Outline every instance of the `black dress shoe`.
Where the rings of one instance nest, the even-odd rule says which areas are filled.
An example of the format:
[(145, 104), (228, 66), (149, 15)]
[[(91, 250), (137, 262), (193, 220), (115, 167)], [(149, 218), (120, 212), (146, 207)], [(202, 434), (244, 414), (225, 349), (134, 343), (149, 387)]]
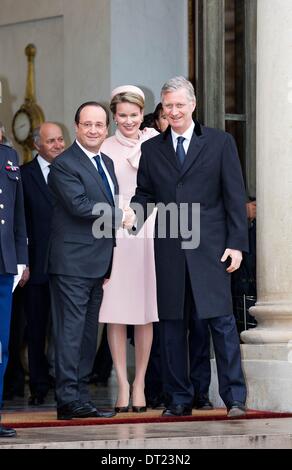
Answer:
[(231, 405), (227, 407), (227, 417), (232, 418), (237, 418), (245, 415), (246, 413), (246, 408), (243, 402), (234, 401)]
[(80, 400), (83, 407), (84, 408), (89, 412), (87, 413), (94, 413), (96, 410), (97, 409), (95, 404), (91, 401), (84, 401)]
[(113, 410), (102, 410), (97, 408), (95, 412), (95, 417), (98, 418), (110, 418), (116, 415), (116, 412)]
[(0, 437), (6, 438), (10, 437), (14, 437), (16, 436), (16, 432), (15, 429), (7, 427), (4, 427), (0, 425)]
[(76, 401), (71, 402), (62, 406), (57, 407), (57, 419), (62, 420), (70, 420), (74, 418), (83, 418), (94, 417), (95, 415), (96, 408), (93, 407), (88, 404), (83, 404), (80, 400), (76, 400)]
[(166, 417), (177, 416), (191, 416), (192, 414), (192, 408), (187, 406), (181, 405), (172, 405), (174, 406), (170, 406), (163, 411), (162, 416)]
[(97, 408), (93, 402), (89, 401), (81, 404), (87, 409), (90, 414), (91, 415), (87, 417), (104, 418), (110, 418), (114, 416), (115, 416), (116, 412), (113, 410), (101, 410)]
[(193, 406), (193, 408), (201, 410), (211, 410), (215, 408), (207, 395), (201, 395), (194, 399)]

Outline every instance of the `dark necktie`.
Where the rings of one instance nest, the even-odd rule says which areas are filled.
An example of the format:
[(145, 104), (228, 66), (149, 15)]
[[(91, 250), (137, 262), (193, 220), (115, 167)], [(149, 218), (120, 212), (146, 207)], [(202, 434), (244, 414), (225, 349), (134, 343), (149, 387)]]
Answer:
[(48, 177), (50, 172), (50, 168), (51, 164), (48, 164), (47, 168), (48, 168), (46, 179), (46, 183), (48, 183)]
[(98, 155), (94, 157), (94, 159), (96, 162), (98, 171), (103, 181), (104, 186), (111, 202), (114, 205), (113, 195), (105, 172), (102, 167), (101, 163), (101, 159), (99, 155)]
[(185, 138), (181, 136), (177, 137), (177, 143), (176, 154), (181, 165), (182, 166), (184, 162), (186, 156), (185, 151), (183, 145), (183, 141), (184, 143)]

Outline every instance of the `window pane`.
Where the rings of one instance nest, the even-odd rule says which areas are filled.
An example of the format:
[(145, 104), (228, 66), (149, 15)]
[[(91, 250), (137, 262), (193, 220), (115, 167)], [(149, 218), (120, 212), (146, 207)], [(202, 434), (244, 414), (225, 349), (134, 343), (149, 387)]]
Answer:
[(244, 103), (244, 83), (245, 57), (244, 38), (245, 10), (244, 8), (245, 0), (225, 0), (225, 104), (225, 112), (232, 114), (245, 114)]
[(246, 126), (245, 122), (239, 121), (226, 121), (226, 131), (230, 133), (234, 137), (236, 142), (240, 160), (244, 177), (244, 181), (245, 179), (245, 154), (246, 130)]

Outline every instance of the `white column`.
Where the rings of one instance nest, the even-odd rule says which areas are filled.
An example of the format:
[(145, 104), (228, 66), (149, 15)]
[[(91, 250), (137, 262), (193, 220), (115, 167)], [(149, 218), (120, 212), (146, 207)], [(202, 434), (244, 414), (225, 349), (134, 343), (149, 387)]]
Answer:
[(257, 60), (257, 230), (257, 272), (258, 302), (249, 312), (257, 318), (258, 326), (243, 333), (240, 338), (246, 343), (260, 344), (267, 343), (286, 343), (292, 339), (292, 62), (291, 58), (292, 48), (292, 0), (258, 0), (258, 37)]
[[(258, 15), (257, 82), (257, 258), (257, 275), (258, 301), (251, 311), (258, 321), (258, 327), (242, 332), (241, 337), (245, 344), (241, 347), (243, 369), (248, 389), (247, 406), (254, 409), (277, 411), (292, 411), (292, 232), (292, 63), (291, 59), (292, 45), (292, 0), (258, 0)], [(218, 401), (216, 379), (212, 384), (210, 396), (216, 405), (223, 404)], [(215, 377), (215, 364), (212, 360), (213, 377)]]

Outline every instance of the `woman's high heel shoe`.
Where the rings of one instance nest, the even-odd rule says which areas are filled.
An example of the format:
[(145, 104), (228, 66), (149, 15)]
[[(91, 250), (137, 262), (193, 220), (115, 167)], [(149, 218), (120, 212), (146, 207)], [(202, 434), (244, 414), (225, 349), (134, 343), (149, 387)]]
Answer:
[(138, 413), (142, 413), (147, 411), (147, 407), (145, 406), (132, 406), (132, 412)]
[(130, 398), (131, 394), (129, 390), (129, 392), (128, 405), (126, 406), (115, 406), (115, 408), (114, 408), (116, 413), (125, 413), (129, 412), (130, 406)]
[[(137, 413), (143, 413), (147, 411), (147, 407), (146, 405), (136, 406), (132, 403), (132, 412)], [(145, 397), (143, 393), (143, 398), (136, 396), (134, 400), (134, 388), (133, 386), (132, 397), (132, 401), (134, 402), (136, 400), (141, 403), (141, 402), (145, 401)]]
[(117, 406), (114, 408), (116, 413), (125, 413), (129, 412), (129, 404), (128, 406), (124, 406), (120, 407)]

